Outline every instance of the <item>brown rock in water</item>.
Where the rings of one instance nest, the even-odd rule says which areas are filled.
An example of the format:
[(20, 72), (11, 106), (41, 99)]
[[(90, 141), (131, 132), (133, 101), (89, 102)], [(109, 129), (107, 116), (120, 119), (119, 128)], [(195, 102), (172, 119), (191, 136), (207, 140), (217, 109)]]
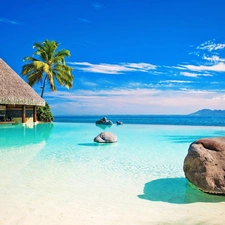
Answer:
[(103, 132), (101, 133), (97, 136), (94, 138), (94, 142), (103, 143), (112, 143), (117, 142), (117, 136), (110, 132)]
[(225, 194), (225, 137), (219, 137), (217, 138), (204, 138), (196, 141), (191, 144), (189, 148), (188, 153), (184, 161), (183, 169), (185, 174), (186, 178), (198, 188), (204, 192), (215, 194)]

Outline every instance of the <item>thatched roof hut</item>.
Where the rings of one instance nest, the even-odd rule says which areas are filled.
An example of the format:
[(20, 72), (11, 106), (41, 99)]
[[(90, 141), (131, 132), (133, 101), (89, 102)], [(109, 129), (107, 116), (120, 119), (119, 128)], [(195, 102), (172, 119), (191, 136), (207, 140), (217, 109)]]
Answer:
[(7, 112), (7, 108), (9, 108), (13, 106), (19, 108), (23, 111), (21, 115), (22, 119), (22, 123), (26, 121), (26, 107), (30, 108), (33, 107), (34, 111), (33, 109), (34, 122), (36, 122), (36, 106), (45, 106), (45, 102), (21, 77), (11, 68), (0, 58), (0, 106), (4, 106)]
[(33, 105), (40, 106), (44, 106), (45, 102), (23, 79), (0, 58), (0, 104), (9, 104), (26, 105), (35, 106)]

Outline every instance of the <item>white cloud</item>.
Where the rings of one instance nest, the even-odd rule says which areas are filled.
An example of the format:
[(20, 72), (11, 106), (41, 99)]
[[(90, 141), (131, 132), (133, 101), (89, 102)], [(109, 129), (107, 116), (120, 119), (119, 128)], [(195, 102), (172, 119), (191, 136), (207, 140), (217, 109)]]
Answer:
[(217, 96), (212, 99), (214, 100), (221, 100), (225, 101), (225, 95), (220, 95), (222, 96)]
[(196, 49), (204, 50), (208, 50), (210, 52), (223, 49), (225, 48), (225, 44), (223, 43), (216, 43), (212, 41), (208, 41), (204, 43), (197, 47)]
[(187, 77), (198, 77), (199, 75), (199, 74), (187, 72), (182, 72), (179, 74)]
[(164, 66), (164, 68), (172, 69), (185, 70), (185, 68), (184, 68), (180, 65), (178, 66)]
[(200, 56), (199, 51), (193, 51), (195, 52), (190, 52), (189, 55), (195, 55), (199, 57)]
[[(196, 55), (207, 62), (206, 64), (194, 65), (188, 64), (190, 65), (181, 65), (179, 66), (192, 71), (199, 71), (197, 72), (205, 71), (205, 74), (192, 73), (186, 72), (182, 72), (181, 75), (193, 77), (204, 76), (213, 76), (207, 73), (210, 71), (215, 72), (224, 72), (225, 70), (225, 59), (220, 57), (217, 50), (221, 50), (225, 49), (225, 43), (215, 43), (215, 40), (209, 40), (197, 47), (195, 48), (199, 51), (191, 53)], [(206, 55), (205, 51), (209, 51)], [(176, 67), (178, 68), (176, 69), (182, 69), (180, 68)]]
[(98, 64), (94, 64), (86, 62), (76, 62), (72, 63), (69, 63), (76, 66), (74, 67), (78, 70), (80, 70), (86, 72), (98, 73), (109, 74), (122, 74), (125, 72), (132, 72), (136, 71), (143, 72), (148, 72), (156, 69), (156, 66), (151, 64), (145, 63), (129, 63), (111, 64), (103, 64), (105, 63)]
[(208, 71), (221, 72), (225, 72), (225, 64), (221, 62), (222, 63), (220, 63), (213, 65), (208, 66), (204, 65), (197, 66), (193, 65), (183, 65), (183, 67), (192, 71)]
[[(79, 67), (76, 67), (75, 68), (77, 69), (86, 72), (100, 73), (109, 74), (121, 74), (122, 72), (133, 71), (134, 71), (134, 69), (125, 67), (125, 66), (113, 64), (93, 64), (86, 62), (77, 62), (73, 64)], [(78, 66), (82, 66), (80, 67)]]
[(210, 57), (205, 56), (207, 55), (203, 55), (203, 59), (209, 61), (216, 63), (221, 62), (225, 62), (225, 59), (218, 57), (220, 56), (214, 55)]
[(181, 72), (180, 74), (187, 77), (193, 77), (206, 76), (213, 76), (210, 74), (201, 74), (186, 72)]
[(192, 81), (180, 80), (165, 80), (163, 81), (158, 82), (160, 83), (192, 83)]
[[(225, 109), (225, 92), (219, 93), (212, 91), (200, 91), (184, 89), (178, 91), (170, 90), (144, 89), (138, 88), (140, 89), (119, 89), (95, 91), (80, 91), (76, 90), (72, 92), (57, 92), (53, 93), (49, 92), (46, 93), (46, 98), (48, 98), (54, 114), (54, 109), (58, 115), (61, 113), (65, 115), (65, 108), (63, 104), (69, 109), (68, 114), (98, 114), (175, 114), (184, 114), (193, 112), (203, 108), (220, 109)], [(56, 104), (56, 99), (60, 100)], [(54, 96), (55, 99), (50, 99)]]
[(21, 25), (22, 23), (17, 21), (11, 20), (9, 20), (5, 18), (0, 18), (0, 22), (3, 23), (5, 23), (15, 25)]
[(148, 72), (150, 70), (155, 70), (156, 68), (156, 66), (151, 64), (145, 63), (124, 63), (123, 65), (129, 68), (137, 69), (138, 70), (142, 72)]

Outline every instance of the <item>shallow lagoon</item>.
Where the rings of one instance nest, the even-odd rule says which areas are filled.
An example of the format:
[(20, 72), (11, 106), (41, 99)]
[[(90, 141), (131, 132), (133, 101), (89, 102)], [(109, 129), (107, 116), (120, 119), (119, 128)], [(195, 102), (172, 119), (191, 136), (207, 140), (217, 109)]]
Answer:
[(0, 200), (0, 224), (20, 224), (24, 225), (43, 224), (53, 225), (62, 224), (68, 225), (73, 224), (81, 225), (98, 224), (110, 225), (175, 224), (224, 224), (225, 197), (208, 195), (201, 192), (196, 189), (186, 181), (183, 171), (183, 161), (191, 142), (202, 137), (225, 136), (225, 127), (197, 126), (147, 125), (134, 124), (114, 125), (104, 131), (111, 131), (118, 136), (118, 142), (113, 144), (98, 144), (93, 142), (94, 136), (105, 130), (92, 123), (57, 123), (51, 124), (40, 124), (33, 127), (24, 126), (0, 126)]

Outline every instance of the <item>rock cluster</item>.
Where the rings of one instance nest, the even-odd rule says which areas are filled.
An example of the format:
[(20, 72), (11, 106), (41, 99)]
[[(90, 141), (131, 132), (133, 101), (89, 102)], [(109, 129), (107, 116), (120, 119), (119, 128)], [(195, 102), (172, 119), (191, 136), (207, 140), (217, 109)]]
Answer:
[(186, 178), (198, 188), (204, 192), (214, 194), (225, 194), (225, 137), (218, 137), (216, 138), (204, 138), (196, 141), (191, 144), (189, 148), (188, 153), (184, 161), (183, 169), (185, 174)]

